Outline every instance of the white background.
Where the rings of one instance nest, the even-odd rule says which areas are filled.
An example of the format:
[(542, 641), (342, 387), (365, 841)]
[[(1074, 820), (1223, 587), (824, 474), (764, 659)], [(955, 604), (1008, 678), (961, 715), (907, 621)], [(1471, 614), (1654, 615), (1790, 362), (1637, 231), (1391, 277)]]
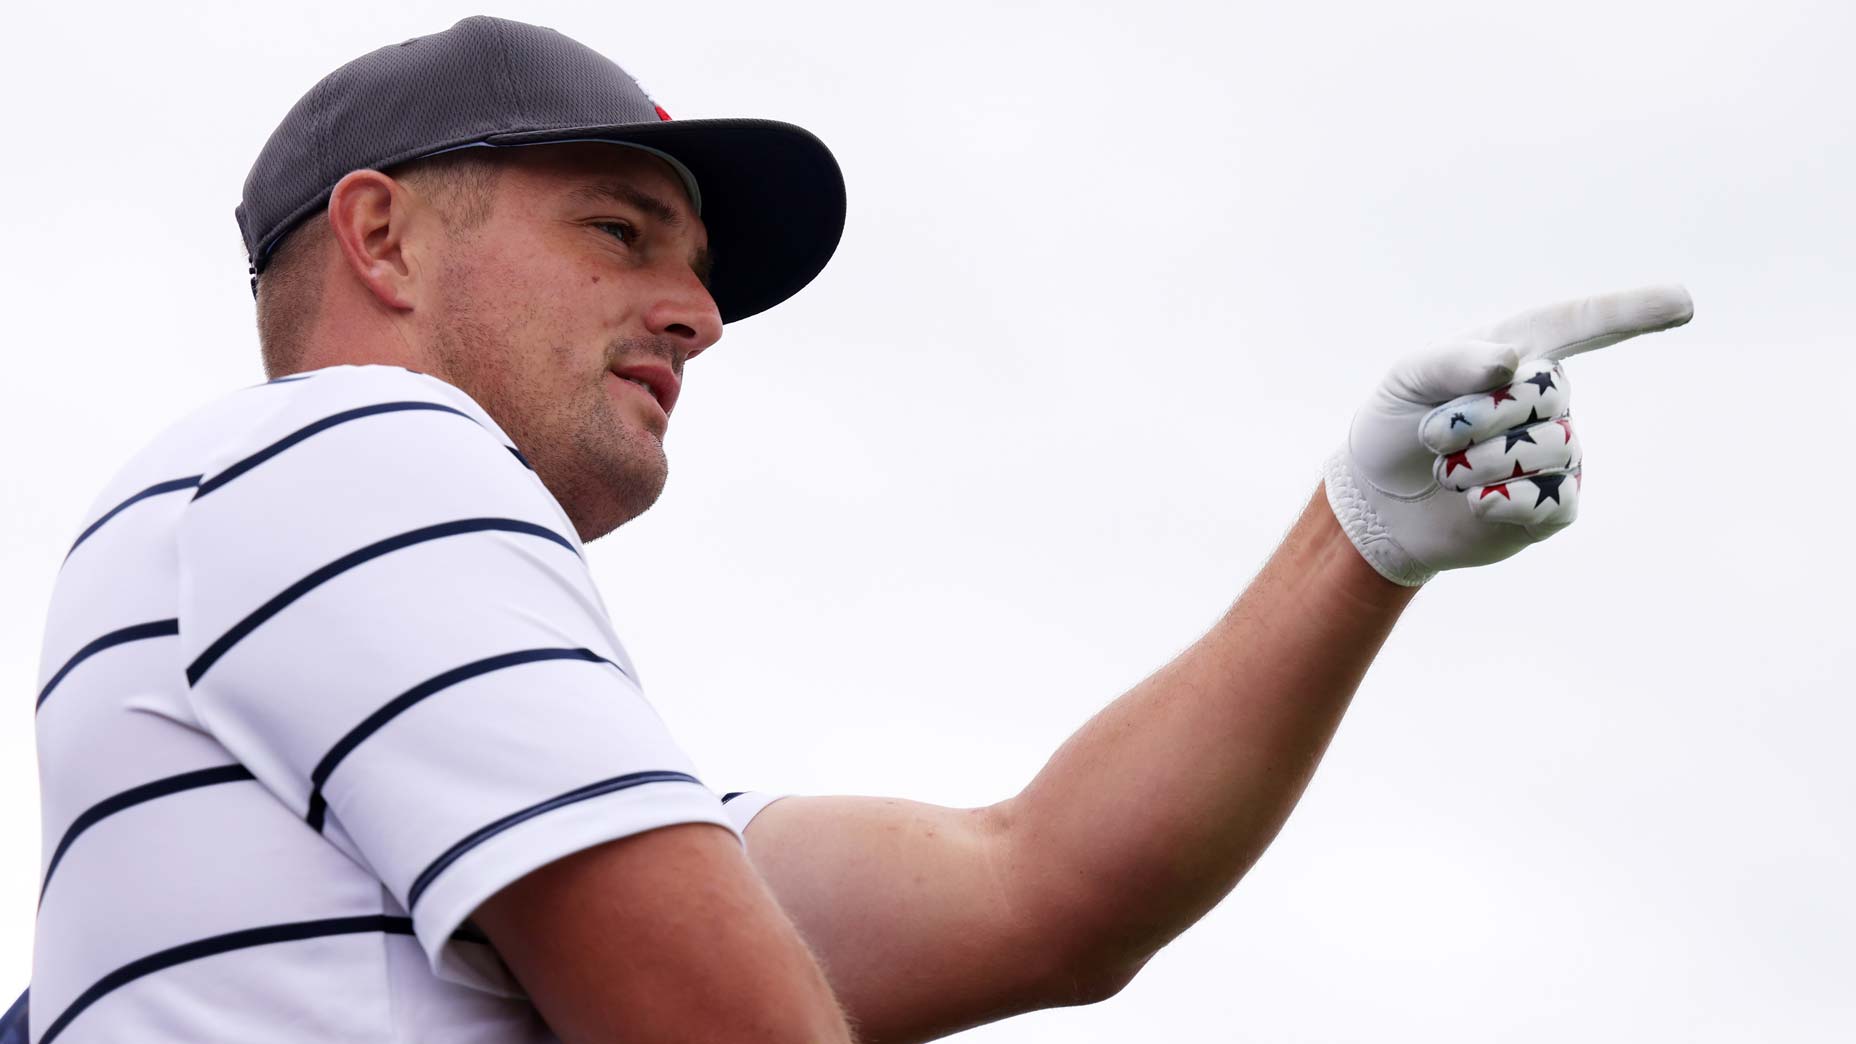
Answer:
[[(1847, 3), (974, 4), (538, 3), (496, 13), (553, 26), (616, 58), (677, 118), (760, 115), (807, 125), (833, 146), (849, 181), (849, 228), (829, 270), (790, 304), (738, 325), (693, 368), (670, 440), (674, 476), (660, 507), (592, 549), (598, 577), (657, 704), (717, 788), (884, 794), (969, 806), (1013, 794), (1076, 724), (1189, 642), (1238, 594), (1301, 508), (1354, 407), (1393, 358), (1444, 334), (1541, 302), (1648, 282), (1685, 281), (1698, 304), (1692, 325), (1571, 363), (1588, 463), (1581, 524), (1504, 565), (1441, 578), (1419, 596), (1369, 676), (1302, 808), (1239, 890), (1108, 1004), (1021, 1018), (966, 1035), (977, 1041), (1842, 1041), (1856, 1033), (1856, 768), (1852, 768), (1851, 476), (1849, 293), (1856, 266), (1853, 10)], [(449, 26), (474, 4), (40, 4), (9, 16), (0, 287), (7, 316), (0, 494), (0, 663), (14, 698), (0, 719), (0, 988), (25, 985), (39, 860), (32, 719), (43, 611), (59, 562), (102, 483), (142, 441), (195, 406), (261, 378), (234, 206), (251, 159), (284, 111), (325, 72), (368, 49)]]

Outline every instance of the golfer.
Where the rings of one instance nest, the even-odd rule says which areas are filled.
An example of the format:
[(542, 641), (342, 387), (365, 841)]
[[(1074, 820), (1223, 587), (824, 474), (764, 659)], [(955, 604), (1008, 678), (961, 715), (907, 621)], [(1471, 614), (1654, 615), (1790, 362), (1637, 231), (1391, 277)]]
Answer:
[[(1198, 642), (1079, 728), (1023, 790), (984, 808), (952, 809), (894, 799), (720, 794), (664, 728), (587, 568), (585, 545), (648, 510), (666, 482), (665, 434), (687, 383), (728, 325), (794, 295), (826, 265), (843, 228), (845, 188), (830, 152), (806, 131), (761, 119), (675, 120), (614, 63), (553, 30), (483, 16), (358, 57), (309, 89), (258, 154), (236, 215), (250, 255), (265, 383), (228, 393), (154, 438), (104, 488), (75, 535), (49, 607), (35, 719), (42, 775), (43, 865), (29, 1015), (32, 1042), (801, 1042), (926, 1040), (1017, 1013), (1106, 999), (1233, 888), (1285, 822), (1370, 662), (1415, 592), (1445, 570), (1497, 563), (1575, 520), (1585, 456), (1570, 411), (1567, 357), (1689, 319), (1686, 292), (1657, 287), (1553, 306), (1436, 344), (1391, 366), (1336, 441), (1300, 519), (1236, 604)], [(778, 699), (789, 679), (772, 678), (752, 699)], [(924, 751), (958, 772), (965, 751)]]

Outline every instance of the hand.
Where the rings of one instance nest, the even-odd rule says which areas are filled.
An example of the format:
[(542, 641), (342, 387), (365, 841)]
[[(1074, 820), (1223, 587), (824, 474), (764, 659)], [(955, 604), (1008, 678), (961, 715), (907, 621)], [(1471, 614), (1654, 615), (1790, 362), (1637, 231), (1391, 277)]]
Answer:
[(1565, 528), (1577, 518), (1584, 455), (1566, 408), (1571, 391), (1560, 360), (1643, 334), (1682, 325), (1693, 316), (1692, 300), (1681, 286), (1662, 285), (1549, 305), (1441, 343), (1396, 364), (1352, 420), (1347, 443), (1325, 463), (1325, 486), (1329, 503), (1353, 544), (1381, 575), (1403, 586), (1419, 586), (1443, 570), (1495, 563)]

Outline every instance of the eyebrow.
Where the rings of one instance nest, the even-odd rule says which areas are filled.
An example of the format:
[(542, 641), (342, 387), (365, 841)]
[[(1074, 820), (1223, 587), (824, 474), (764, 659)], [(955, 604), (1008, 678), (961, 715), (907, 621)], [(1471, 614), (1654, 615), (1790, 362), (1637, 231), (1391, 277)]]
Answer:
[[(575, 202), (594, 203), (612, 201), (631, 205), (673, 231), (681, 230), (686, 224), (678, 212), (660, 198), (624, 182), (612, 181), (600, 181), (583, 185), (572, 192), (569, 198)], [(703, 247), (694, 252), (690, 261), (690, 266), (706, 289), (712, 290), (711, 281), (713, 258), (709, 248)]]

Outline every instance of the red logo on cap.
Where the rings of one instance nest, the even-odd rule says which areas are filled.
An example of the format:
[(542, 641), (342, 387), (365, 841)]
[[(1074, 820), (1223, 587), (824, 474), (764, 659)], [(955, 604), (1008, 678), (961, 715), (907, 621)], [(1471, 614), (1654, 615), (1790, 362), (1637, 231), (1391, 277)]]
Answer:
[(661, 121), (671, 121), (671, 116), (660, 106), (654, 106), (656, 114)]

